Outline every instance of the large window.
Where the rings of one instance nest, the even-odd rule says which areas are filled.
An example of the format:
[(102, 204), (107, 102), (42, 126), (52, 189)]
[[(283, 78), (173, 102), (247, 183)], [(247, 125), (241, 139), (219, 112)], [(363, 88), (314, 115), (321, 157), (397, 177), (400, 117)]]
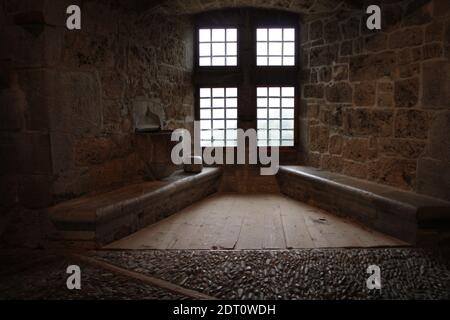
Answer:
[(257, 28), (257, 66), (295, 66), (295, 28)]
[(207, 29), (203, 28), (199, 30), (199, 66), (237, 66), (237, 29), (233, 28), (221, 28)]
[(237, 10), (226, 10), (203, 13), (196, 16), (195, 21), (196, 28), (195, 63), (193, 78), (196, 89), (196, 120), (200, 121), (200, 146), (205, 147), (237, 147), (237, 128), (257, 130), (258, 147), (279, 147), (282, 152), (296, 152), (295, 148), (297, 144), (296, 124), (299, 72), (298, 54), (299, 36), (299, 15), (273, 10), (242, 8)]
[(294, 117), (295, 95), (295, 87), (257, 87), (257, 124), (258, 146), (294, 146)]
[(237, 146), (237, 109), (238, 105), (237, 98), (237, 88), (200, 88), (200, 137), (201, 141), (200, 145), (203, 147), (210, 147)]

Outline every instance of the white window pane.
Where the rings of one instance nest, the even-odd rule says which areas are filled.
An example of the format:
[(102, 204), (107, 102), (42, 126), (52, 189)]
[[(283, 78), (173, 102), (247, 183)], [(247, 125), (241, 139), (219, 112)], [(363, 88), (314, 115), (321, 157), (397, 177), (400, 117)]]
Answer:
[(268, 46), (267, 42), (258, 42), (257, 45), (257, 55), (260, 56), (264, 56), (268, 55), (268, 49), (267, 51)]
[(283, 109), (282, 112), (282, 117), (285, 119), (293, 119), (294, 117), (294, 110), (292, 109)]
[(295, 88), (293, 87), (283, 87), (281, 93), (282, 91), (282, 96), (285, 97), (294, 97), (295, 93)]
[(284, 57), (283, 60), (283, 65), (286, 66), (294, 66), (295, 64), (295, 57)]
[(265, 41), (269, 40), (267, 38), (267, 29), (259, 29), (258, 27), (257, 32), (257, 41)]
[(282, 128), (285, 129), (293, 129), (294, 127), (294, 120), (282, 120)]
[(283, 55), (294, 56), (295, 54), (295, 43), (291, 42), (287, 42), (289, 43), (283, 43)]
[(259, 140), (258, 142), (258, 146), (262, 147), (266, 147), (268, 144), (266, 140)]
[(259, 108), (257, 110), (257, 118), (259, 119), (263, 119), (267, 118), (267, 109)]
[(266, 98), (257, 98), (257, 107), (267, 107), (268, 105), (268, 99)]
[(286, 139), (290, 140), (294, 139), (294, 131), (292, 130), (283, 130), (282, 133), (282, 139)]
[(211, 99), (209, 98), (205, 98), (207, 99), (200, 99), (200, 108), (211, 108)]
[(269, 41), (282, 41), (282, 29), (280, 28), (273, 28), (269, 29)]
[(267, 121), (265, 120), (258, 120), (257, 123), (257, 128), (260, 129), (267, 129)]
[(210, 39), (214, 42), (224, 42), (225, 40), (225, 29), (212, 29), (212, 39)]
[(280, 98), (269, 98), (269, 108), (280, 108)]
[(227, 57), (226, 60), (226, 65), (229, 66), (237, 66), (237, 57)]
[[(216, 119), (221, 119), (225, 118), (225, 113), (223, 109), (213, 109), (213, 118)], [(216, 129), (215, 123), (213, 123), (213, 125)], [(223, 126), (220, 128), (223, 128), (224, 124)]]
[(267, 88), (268, 87), (258, 87), (257, 90), (257, 96), (259, 97), (263, 96), (267, 96), (268, 91)]
[(216, 129), (224, 129), (225, 127), (225, 121), (223, 120), (213, 120), (213, 128)]
[(200, 58), (199, 61), (199, 65), (202, 66), (210, 66), (211, 64), (211, 60), (208, 56), (207, 58)]
[(212, 55), (215, 56), (224, 56), (225, 54), (225, 43), (213, 43), (212, 46)]
[(229, 108), (237, 108), (237, 98), (227, 98), (226, 103), (226, 107)]
[(211, 41), (211, 30), (209, 29), (200, 29), (199, 32), (199, 41), (202, 42), (207, 42)]
[(257, 133), (257, 138), (259, 139), (263, 139), (261, 140), (267, 139), (267, 130), (258, 130)]
[(215, 108), (224, 108), (225, 106), (224, 104), (225, 102), (223, 98), (215, 98), (213, 99), (213, 103), (212, 107)]
[(224, 97), (225, 90), (223, 89), (225, 88), (213, 88), (212, 91), (213, 97), (217, 98), (218, 97)]
[(280, 57), (269, 57), (269, 66), (275, 66), (282, 65), (282, 58)]
[(232, 119), (237, 119), (237, 109), (227, 109), (227, 118)]
[(235, 41), (236, 43), (237, 39), (237, 29), (227, 29), (226, 31), (227, 35), (227, 39), (225, 39), (229, 42)]
[(269, 118), (271, 119), (276, 118), (280, 118), (280, 109), (269, 109)]
[(201, 139), (204, 140), (210, 140), (211, 138), (211, 130), (202, 130), (200, 134)]
[(278, 120), (269, 120), (269, 129), (280, 129), (280, 121)]
[(270, 140), (269, 142), (269, 146), (278, 146), (280, 145), (280, 141), (278, 140)]
[(200, 129), (203, 130), (207, 129), (211, 129), (211, 121), (209, 120), (201, 120), (200, 123)]
[(282, 146), (294, 146), (294, 141), (292, 140), (283, 140), (282, 142)]
[[(229, 128), (237, 129), (237, 120), (227, 120), (226, 123), (226, 127)], [(228, 114), (228, 109), (227, 112)]]
[(212, 65), (215, 66), (224, 66), (225, 64), (225, 57), (213, 57), (212, 60)]
[(227, 55), (234, 56), (238, 55), (237, 54), (237, 43), (227, 43)]
[(216, 147), (221, 147), (225, 146), (225, 141), (223, 140), (214, 140), (213, 142), (213, 146)]
[(274, 97), (279, 97), (280, 95), (280, 87), (270, 87), (269, 90), (269, 96)]
[[(226, 88), (226, 96), (229, 97), (237, 97), (237, 88)], [(227, 104), (228, 106), (228, 103)]]
[(237, 138), (237, 130), (227, 130), (226, 132), (226, 136), (227, 140), (231, 139), (232, 140), (236, 140)]
[(211, 95), (211, 89), (209, 88), (200, 88), (200, 97), (210, 97)]
[(210, 147), (212, 146), (212, 142), (209, 140), (206, 141), (202, 140), (201, 142), (201, 146), (204, 147)]
[(282, 54), (282, 45), (281, 41), (280, 43), (271, 42), (270, 44), (269, 42), (269, 55), (272, 56), (281, 56)]
[(269, 139), (280, 139), (280, 131), (278, 130), (269, 130)]
[(267, 66), (268, 64), (268, 58), (266, 57), (257, 57), (257, 65), (260, 66)]
[(200, 110), (200, 118), (203, 119), (210, 119), (211, 117), (211, 110), (209, 109), (204, 109)]
[(223, 140), (224, 138), (224, 130), (213, 130), (213, 139), (216, 140)]
[(285, 108), (293, 108), (294, 106), (294, 98), (283, 98), (282, 101), (282, 107)]
[(282, 31), (284, 31), (284, 36), (283, 40), (286, 41), (295, 41), (295, 29), (293, 28), (286, 28)]
[(200, 43), (199, 48), (199, 56), (210, 56), (211, 54), (211, 47), (209, 43)]

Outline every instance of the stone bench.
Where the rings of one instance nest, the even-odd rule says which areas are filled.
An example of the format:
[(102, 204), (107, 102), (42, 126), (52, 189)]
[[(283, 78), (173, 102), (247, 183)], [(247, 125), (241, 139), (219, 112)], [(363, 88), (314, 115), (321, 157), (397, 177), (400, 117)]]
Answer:
[(297, 166), (281, 166), (277, 176), (281, 192), (295, 199), (312, 204), (330, 212), (343, 216), (351, 217), (370, 227), (412, 244), (423, 245), (448, 243), (450, 236), (450, 203), (427, 196), (401, 190), (386, 186), (309, 167)]
[(156, 222), (217, 191), (222, 171), (218, 168), (205, 168), (200, 174), (189, 174), (179, 171), (160, 181), (146, 182), (125, 187), (114, 191), (92, 196), (87, 196), (62, 203), (53, 207), (48, 210), (48, 218), (53, 226), (49, 236), (51, 240), (56, 240), (60, 244), (91, 248), (99, 247), (103, 245), (126, 236), (148, 225)]

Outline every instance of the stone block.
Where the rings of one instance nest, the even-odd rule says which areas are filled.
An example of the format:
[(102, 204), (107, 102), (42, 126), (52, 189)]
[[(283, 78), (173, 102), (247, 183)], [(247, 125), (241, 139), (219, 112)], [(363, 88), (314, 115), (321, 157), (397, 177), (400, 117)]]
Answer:
[(342, 152), (344, 141), (343, 137), (340, 135), (337, 134), (335, 135), (330, 136), (329, 143), (329, 150), (330, 154), (334, 155), (338, 155), (342, 154)]
[(450, 108), (450, 61), (430, 61), (423, 64), (423, 76), (422, 80), (423, 86), (423, 92), (422, 103), (425, 108)]
[(310, 23), (310, 40), (317, 40), (322, 38), (323, 36), (323, 24), (321, 20), (317, 20)]
[(419, 98), (419, 78), (413, 78), (411, 79), (395, 81), (394, 92), (395, 106), (399, 108), (410, 108), (416, 106), (418, 102)]
[(311, 49), (310, 54), (310, 64), (312, 67), (317, 66), (326, 65), (330, 65), (337, 60), (339, 46), (337, 45), (323, 45), (325, 46), (314, 47)]
[(437, 58), (442, 57), (444, 51), (441, 43), (431, 43), (423, 46), (422, 50), (422, 54), (423, 60), (425, 60)]
[(415, 188), (416, 170), (416, 161), (412, 160), (397, 158), (381, 158), (378, 160), (374, 161), (369, 164), (368, 175), (368, 179), (384, 184), (403, 189), (411, 190)]
[(424, 158), (418, 160), (417, 181), (417, 192), (425, 194), (450, 201), (450, 162), (437, 160), (428, 158)]
[(327, 82), (331, 81), (332, 77), (332, 70), (330, 66), (324, 66), (319, 69), (319, 81), (322, 82)]
[(384, 33), (377, 33), (365, 37), (364, 40), (364, 47), (365, 51), (372, 52), (376, 52), (384, 50), (387, 48), (387, 44), (388, 36)]
[(26, 103), (25, 98), (23, 92), (17, 88), (6, 88), (0, 91), (0, 114), (2, 115), (0, 118), (0, 130), (21, 130), (24, 126), (24, 111), (26, 107)]
[(304, 85), (303, 90), (303, 97), (306, 98), (323, 98), (324, 93), (324, 89), (322, 84), (311, 84), (309, 85)]
[(389, 49), (395, 49), (415, 46), (423, 44), (424, 38), (423, 29), (419, 27), (413, 27), (411, 28), (403, 29), (396, 31), (390, 35), (389, 40)]
[(341, 29), (342, 35), (344, 39), (352, 39), (358, 37), (360, 34), (360, 26), (361, 22), (359, 18), (353, 17), (341, 23)]
[(376, 80), (385, 76), (390, 77), (395, 73), (396, 67), (397, 58), (395, 52), (388, 51), (382, 53), (367, 55), (362, 55), (350, 58), (350, 80), (353, 81)]
[(55, 131), (69, 133), (76, 135), (82, 135), (97, 134), (101, 132), (102, 118), (102, 106), (101, 89), (99, 80), (95, 73), (81, 72), (61, 72), (53, 84), (55, 96), (52, 103), (49, 111), (50, 123), (50, 130)]
[(354, 95), (353, 102), (356, 106), (373, 106), (375, 103), (375, 96), (376, 88), (374, 83), (372, 82), (362, 82), (355, 85)]
[(349, 160), (344, 160), (343, 165), (343, 174), (353, 177), (359, 178), (362, 179), (366, 179), (367, 175), (367, 164), (363, 163), (361, 163)]
[(450, 5), (449, 1), (445, 0), (434, 0), (434, 8), (433, 15), (437, 17), (445, 16), (446, 15), (450, 13)]
[(337, 65), (333, 66), (333, 70), (332, 77), (333, 81), (344, 81), (348, 80), (348, 73), (349, 75), (348, 69), (348, 65), (346, 64), (339, 64), (341, 65)]
[(339, 27), (339, 24), (337, 20), (333, 20), (328, 22), (324, 25), (324, 39), (326, 43), (330, 43), (341, 40), (341, 35)]
[(346, 41), (341, 42), (339, 51), (339, 55), (342, 56), (349, 56), (353, 54), (353, 42), (350, 40)]
[(422, 110), (411, 110), (407, 109), (403, 110), (399, 109), (401, 110), (397, 110), (395, 118), (395, 137), (400, 138), (411, 138), (426, 139), (428, 136), (428, 132), (430, 123), (430, 119), (428, 113)]
[(353, 90), (351, 86), (351, 85), (346, 82), (336, 82), (338, 83), (333, 83), (325, 87), (325, 94), (327, 101), (331, 102), (344, 103), (350, 103), (352, 102), (352, 98)]
[(328, 147), (329, 135), (329, 131), (328, 127), (324, 126), (311, 126), (309, 129), (309, 147), (311, 151), (318, 151), (323, 152), (327, 151)]
[(367, 160), (368, 154), (369, 145), (369, 141), (368, 139), (360, 138), (348, 138), (350, 139), (346, 139), (343, 148), (343, 156), (344, 158), (356, 161), (363, 162)]
[(444, 26), (442, 22), (438, 21), (434, 21), (426, 27), (425, 32), (425, 42), (441, 41), (443, 40), (444, 32)]
[(321, 158), (321, 165), (320, 167), (325, 170), (329, 170), (333, 172), (341, 172), (343, 169), (343, 158), (340, 156), (333, 155), (323, 154)]
[(372, 133), (374, 136), (385, 137), (393, 135), (394, 117), (394, 113), (392, 110), (384, 109), (376, 109), (370, 114), (370, 118), (372, 129)]
[(378, 138), (378, 148), (379, 152), (387, 156), (397, 157), (401, 157), (409, 159), (416, 159), (420, 157), (424, 152), (426, 144), (424, 141), (416, 140), (405, 139), (389, 138)]
[(435, 113), (430, 126), (429, 136), (428, 155), (432, 158), (448, 162), (450, 162), (450, 111), (444, 111)]

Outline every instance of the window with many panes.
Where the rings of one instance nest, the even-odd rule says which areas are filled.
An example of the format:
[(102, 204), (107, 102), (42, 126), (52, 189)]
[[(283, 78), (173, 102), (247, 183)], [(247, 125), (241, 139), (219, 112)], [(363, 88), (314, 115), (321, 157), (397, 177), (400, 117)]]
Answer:
[(200, 121), (200, 143), (202, 147), (237, 147), (237, 128), (252, 128), (257, 130), (258, 147), (272, 147), (291, 148), (296, 146), (296, 116), (298, 81), (298, 16), (281, 12), (250, 9), (242, 9), (234, 11), (227, 11), (227, 15), (217, 12), (208, 12), (197, 17), (196, 38), (196, 67), (194, 71), (194, 82), (197, 88), (196, 95), (196, 119)]

